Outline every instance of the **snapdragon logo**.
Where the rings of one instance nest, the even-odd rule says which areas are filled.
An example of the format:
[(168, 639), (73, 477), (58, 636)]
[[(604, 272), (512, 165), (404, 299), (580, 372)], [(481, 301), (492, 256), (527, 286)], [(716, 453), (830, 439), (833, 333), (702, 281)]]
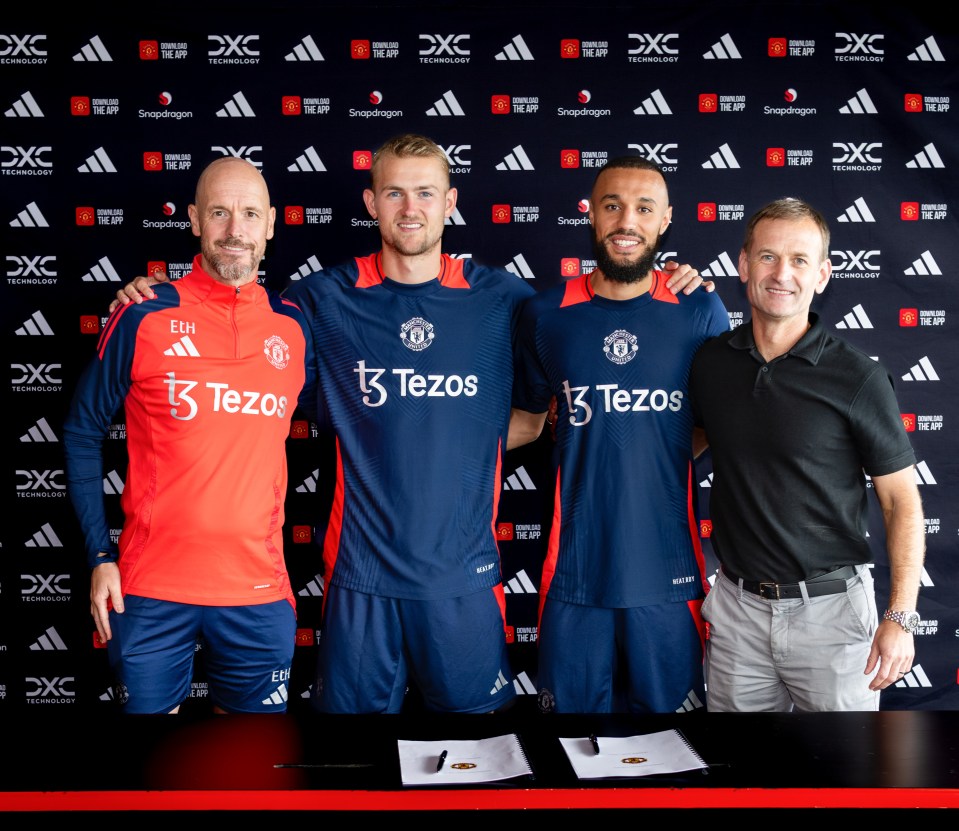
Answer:
[(469, 34), (450, 34), (446, 35), (434, 34), (420, 34), (419, 38), (421, 47), (419, 51), (420, 63), (427, 64), (466, 64), (470, 63)]

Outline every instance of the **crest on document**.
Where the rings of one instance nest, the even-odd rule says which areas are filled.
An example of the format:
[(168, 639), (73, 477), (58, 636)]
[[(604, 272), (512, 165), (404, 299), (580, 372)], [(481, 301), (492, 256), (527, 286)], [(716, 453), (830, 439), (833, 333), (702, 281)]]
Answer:
[(637, 337), (622, 329), (615, 331), (605, 338), (603, 350), (607, 358), (615, 364), (625, 364), (632, 360), (638, 351)]
[(264, 340), (264, 353), (271, 364), (276, 368), (281, 370), (287, 367), (290, 360), (290, 354), (289, 347), (280, 336), (274, 335)]
[(421, 351), (427, 348), (432, 342), (435, 336), (433, 325), (421, 317), (414, 317), (401, 326), (400, 337), (404, 345), (409, 349), (415, 351)]

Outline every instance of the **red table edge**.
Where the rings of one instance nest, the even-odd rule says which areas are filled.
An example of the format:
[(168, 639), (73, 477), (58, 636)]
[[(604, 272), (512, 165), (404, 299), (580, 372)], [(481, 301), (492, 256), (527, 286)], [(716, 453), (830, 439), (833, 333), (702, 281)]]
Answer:
[(758, 808), (959, 808), (959, 789), (929, 788), (613, 788), (609, 789), (547, 789), (413, 790), (398, 791), (294, 790), (42, 791), (0, 792), (0, 811), (42, 812), (63, 811), (223, 811), (253, 810), (328, 811), (384, 811), (562, 809)]

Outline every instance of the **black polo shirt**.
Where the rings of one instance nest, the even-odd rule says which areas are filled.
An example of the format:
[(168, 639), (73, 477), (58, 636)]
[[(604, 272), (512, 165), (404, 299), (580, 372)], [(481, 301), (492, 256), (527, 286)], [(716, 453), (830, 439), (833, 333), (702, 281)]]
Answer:
[(756, 348), (750, 321), (703, 344), (691, 368), (690, 393), (695, 423), (705, 429), (710, 445), (714, 473), (710, 495), (713, 549), (721, 563), (744, 579), (790, 582), (806, 579), (842, 566), (869, 562), (873, 558), (867, 538), (867, 477), (893, 473), (916, 463), (915, 456), (902, 421), (890, 374), (874, 359), (826, 330), (815, 313), (809, 313), (811, 328), (789, 352), (767, 363)]

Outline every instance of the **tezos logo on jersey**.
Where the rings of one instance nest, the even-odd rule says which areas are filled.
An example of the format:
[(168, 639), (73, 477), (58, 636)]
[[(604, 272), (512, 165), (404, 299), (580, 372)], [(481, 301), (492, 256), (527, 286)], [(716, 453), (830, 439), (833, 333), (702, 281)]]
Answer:
[(625, 364), (632, 360), (638, 351), (637, 337), (624, 330), (617, 330), (605, 338), (603, 350), (607, 358), (615, 364)]
[(674, 41), (678, 38), (678, 34), (671, 33), (667, 34), (627, 34), (630, 44), (628, 50), (628, 62), (676, 62), (678, 58), (678, 49), (671, 45), (669, 41)]
[(259, 35), (208, 35), (209, 46), (208, 51), (208, 59), (210, 64), (259, 64), (259, 54), (258, 45)]
[(432, 324), (420, 317), (415, 317), (402, 325), (400, 331), (400, 337), (403, 343), (407, 348), (417, 352), (425, 349), (430, 346), (435, 336)]
[(264, 353), (271, 364), (276, 368), (281, 370), (286, 368), (290, 360), (289, 347), (280, 336), (275, 335), (268, 338), (264, 341)]
[(433, 34), (419, 34), (421, 45), (419, 52), (420, 63), (429, 64), (433, 63), (442, 64), (466, 64), (470, 63), (469, 34), (451, 34), (447, 35)]
[[(194, 380), (177, 380), (175, 373), (170, 372), (163, 383), (167, 385), (170, 414), (174, 419), (185, 421), (195, 419), (202, 403), (208, 406), (209, 411), (233, 414), (273, 416), (282, 418), (286, 415), (288, 403), (287, 396), (266, 392), (231, 389), (227, 383), (208, 382), (198, 391), (199, 382)], [(205, 389), (213, 394), (199, 402), (200, 394)]]

